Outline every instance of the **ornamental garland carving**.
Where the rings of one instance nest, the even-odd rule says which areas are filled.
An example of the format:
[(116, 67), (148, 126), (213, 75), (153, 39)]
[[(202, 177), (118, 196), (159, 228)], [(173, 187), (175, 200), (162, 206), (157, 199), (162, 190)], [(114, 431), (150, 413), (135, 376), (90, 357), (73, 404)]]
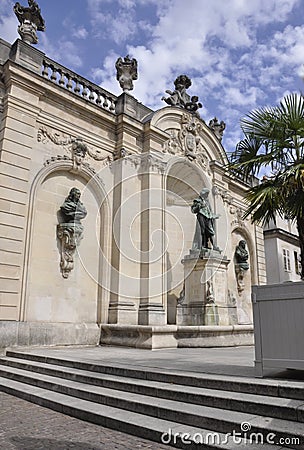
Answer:
[(51, 142), (56, 145), (58, 145), (66, 149), (70, 152), (73, 163), (73, 171), (75, 172), (79, 171), (84, 163), (84, 159), (88, 156), (98, 162), (102, 162), (106, 165), (110, 164), (114, 159), (113, 153), (107, 154), (104, 153), (99, 150), (94, 151), (84, 142), (82, 138), (78, 137), (74, 137), (67, 135), (63, 133), (53, 132), (43, 126), (39, 128), (37, 135), (37, 141), (45, 144)]
[(192, 161), (196, 161), (202, 168), (206, 169), (208, 166), (208, 157), (200, 136), (202, 126), (201, 121), (194, 116), (188, 113), (183, 113), (181, 120), (181, 127), (179, 131), (175, 130), (171, 130), (170, 135), (170, 139), (166, 141), (163, 148), (163, 152), (179, 156), (183, 156)]

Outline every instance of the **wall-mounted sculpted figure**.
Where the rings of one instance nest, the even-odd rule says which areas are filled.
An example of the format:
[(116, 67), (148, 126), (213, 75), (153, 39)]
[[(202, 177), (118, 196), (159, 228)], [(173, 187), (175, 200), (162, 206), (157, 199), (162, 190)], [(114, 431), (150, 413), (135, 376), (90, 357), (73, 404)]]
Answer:
[(83, 237), (83, 226), (80, 221), (86, 217), (87, 213), (86, 209), (80, 199), (81, 194), (80, 190), (74, 187), (70, 191), (68, 196), (60, 208), (61, 214), (63, 218), (63, 222), (57, 225), (57, 235), (61, 242), (61, 254), (60, 269), (64, 278), (68, 278), (69, 274), (74, 267), (74, 254), (77, 246), (79, 245), (80, 241)]
[(214, 223), (215, 219), (219, 218), (219, 215), (213, 213), (208, 198), (209, 193), (209, 189), (203, 188), (198, 198), (194, 199), (191, 208), (192, 213), (196, 214), (198, 222), (200, 226), (202, 242), (202, 249), (209, 249), (209, 241), (211, 244), (213, 249), (217, 251), (221, 251), (214, 243), (214, 238), (215, 234)]
[(237, 284), (237, 288), (240, 295), (244, 289), (244, 277), (245, 273), (249, 268), (248, 257), (249, 259), (249, 254), (246, 248), (246, 241), (244, 240), (240, 240), (238, 245), (236, 246), (235, 255), (235, 269)]
[(80, 190), (74, 187), (70, 191), (68, 196), (65, 200), (63, 204), (60, 208), (62, 214), (64, 218), (64, 222), (69, 223), (74, 222), (72, 223), (80, 224), (80, 220), (86, 217), (87, 213), (86, 209), (83, 204), (80, 200), (81, 194)]
[(117, 60), (115, 65), (117, 72), (116, 78), (119, 82), (120, 86), (123, 90), (123, 92), (127, 92), (133, 89), (133, 80), (137, 80), (138, 76), (137, 65), (137, 61), (135, 58), (131, 59), (128, 54), (123, 60), (120, 56)]

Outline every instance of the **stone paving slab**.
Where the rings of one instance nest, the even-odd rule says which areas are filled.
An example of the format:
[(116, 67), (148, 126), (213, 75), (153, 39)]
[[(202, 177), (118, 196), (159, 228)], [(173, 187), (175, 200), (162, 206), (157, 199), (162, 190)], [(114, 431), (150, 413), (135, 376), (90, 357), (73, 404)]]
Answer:
[(173, 447), (143, 439), (80, 420), (54, 411), (26, 401), (10, 395), (0, 392), (0, 403), (1, 407), (0, 418), (0, 450), (134, 450), (138, 449), (149, 450), (171, 450)]

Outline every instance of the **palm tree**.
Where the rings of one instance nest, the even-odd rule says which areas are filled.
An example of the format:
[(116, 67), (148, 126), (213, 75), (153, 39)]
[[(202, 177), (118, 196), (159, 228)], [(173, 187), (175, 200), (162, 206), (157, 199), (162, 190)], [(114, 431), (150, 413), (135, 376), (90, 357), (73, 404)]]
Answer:
[(304, 98), (302, 94), (293, 93), (285, 96), (278, 106), (260, 108), (252, 111), (240, 122), (245, 138), (237, 144), (236, 149), (230, 156), (229, 168), (246, 179), (253, 175), (261, 174), (261, 169), (266, 168), (271, 170), (271, 174), (263, 179), (260, 183), (250, 188), (245, 197), (245, 201), (248, 205), (244, 217), (251, 216), (253, 223), (268, 224), (272, 219), (275, 223), (277, 214), (283, 218), (287, 217), (297, 224), (301, 254), (301, 279), (304, 280)]

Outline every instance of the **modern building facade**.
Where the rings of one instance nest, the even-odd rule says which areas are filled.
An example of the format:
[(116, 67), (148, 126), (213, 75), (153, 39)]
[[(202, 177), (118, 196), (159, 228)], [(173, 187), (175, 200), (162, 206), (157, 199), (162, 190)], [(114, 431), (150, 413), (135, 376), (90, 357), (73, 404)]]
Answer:
[(299, 242), (296, 224), (288, 219), (283, 219), (277, 216), (276, 223), (272, 222), (264, 228), (265, 251), (266, 261), (267, 284), (273, 284), (291, 281), (301, 281), (300, 272), (300, 251)]

